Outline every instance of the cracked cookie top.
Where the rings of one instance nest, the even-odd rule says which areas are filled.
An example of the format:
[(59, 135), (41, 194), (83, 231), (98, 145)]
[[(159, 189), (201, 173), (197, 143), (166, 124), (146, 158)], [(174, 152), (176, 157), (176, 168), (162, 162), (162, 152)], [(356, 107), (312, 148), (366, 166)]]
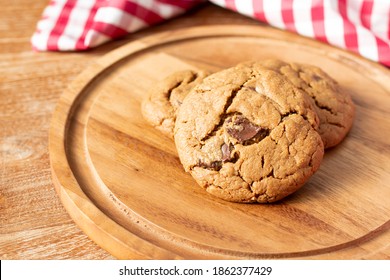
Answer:
[(176, 116), (176, 112), (185, 97), (192, 88), (203, 80), (209, 73), (206, 71), (201, 70), (197, 71), (193, 70), (185, 70), (183, 71), (175, 72), (160, 82), (152, 88), (148, 94), (148, 97), (142, 102), (142, 113), (144, 118), (153, 126), (169, 137), (173, 139), (173, 133)]
[(273, 59), (260, 62), (248, 62), (243, 64), (249, 66), (260, 63), (265, 67), (276, 71), (288, 79), (290, 82), (310, 96), (315, 107), (320, 120), (320, 125), (318, 130), (324, 143), (325, 148), (329, 148), (337, 145), (343, 140), (352, 126), (355, 110), (354, 104), (349, 93), (344, 89), (332, 78), (319, 68), (308, 64), (290, 63)]
[(289, 82), (281, 74), (258, 65), (239, 65), (208, 76), (187, 95), (177, 113), (175, 128), (175, 141), (180, 159), (186, 171), (191, 173), (195, 180), (210, 193), (223, 199), (236, 202), (274, 202), (290, 194), (300, 188), (319, 167), (324, 151), (322, 140), (317, 132), (319, 121), (310, 98)]

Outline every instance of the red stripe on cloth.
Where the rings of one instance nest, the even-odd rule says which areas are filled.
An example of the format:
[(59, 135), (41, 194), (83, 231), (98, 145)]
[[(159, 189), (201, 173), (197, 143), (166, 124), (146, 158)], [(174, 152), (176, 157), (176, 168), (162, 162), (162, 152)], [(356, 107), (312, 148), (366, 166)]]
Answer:
[(376, 37), (376, 40), (378, 52), (378, 61), (383, 64), (389, 67), (390, 67), (390, 46), (382, 40), (380, 38)]
[(325, 31), (324, 18), (324, 6), (323, 1), (325, 0), (313, 0), (312, 4), (311, 13), (312, 25), (313, 23), (314, 38), (315, 38), (324, 42), (328, 43), (328, 42)]
[(59, 16), (48, 38), (47, 45), (47, 49), (50, 50), (55, 50), (53, 51), (59, 50), (58, 45), (58, 41), (60, 37), (63, 33), (65, 29), (69, 19), (69, 16), (75, 5), (77, 1), (75, 0), (68, 0), (63, 7)]
[(136, 3), (128, 1), (120, 0), (110, 0), (107, 6), (110, 7), (114, 7), (124, 11), (142, 20), (146, 23), (150, 25), (153, 24), (160, 22), (164, 20), (164, 18), (152, 11)]
[(358, 52), (358, 40), (356, 27), (352, 24), (350, 22), (344, 21), (344, 34), (345, 44), (346, 48), (351, 50), (355, 52)]
[(390, 11), (389, 9), (387, 17), (388, 29), (387, 39), (390, 44)]
[(225, 0), (225, 7), (234, 11), (237, 11), (236, 4), (235, 5), (235, 0)]
[(111, 24), (102, 22), (94, 22), (93, 27), (92, 25), (91, 30), (95, 30), (111, 38), (116, 38), (121, 37), (129, 33), (128, 32), (128, 31)]
[(373, 8), (373, 1), (371, 0), (364, 0), (362, 4), (360, 14), (360, 18), (362, 25), (368, 29), (372, 28), (371, 27), (371, 16)]
[(254, 17), (261, 21), (266, 22), (266, 19), (263, 6), (263, 0), (258, 0), (256, 1), (252, 1), (253, 5)]
[(281, 4), (282, 14), (282, 18), (284, 22), (286, 29), (290, 30), (291, 31), (296, 32), (295, 24), (294, 19), (293, 8), (293, 4), (294, 0), (283, 0)]
[(182, 1), (174, 0), (160, 0), (156, 1), (158, 2), (169, 5), (182, 8), (183, 9), (187, 10), (203, 2), (205, 2), (205, 0), (186, 0)]
[(103, 0), (97, 0), (93, 6), (92, 7), (89, 13), (88, 18), (85, 24), (83, 32), (79, 39), (77, 40), (75, 48), (78, 50), (84, 50), (89, 48), (89, 46), (85, 45), (85, 39), (87, 34), (91, 29), (94, 22), (93, 20), (98, 9), (102, 6), (103, 2), (106, 2)]
[(338, 5), (339, 11), (342, 17), (344, 30), (344, 39), (346, 48), (351, 50), (355, 52), (358, 52), (358, 41), (356, 27), (349, 21), (347, 11), (347, 0), (338, 0)]

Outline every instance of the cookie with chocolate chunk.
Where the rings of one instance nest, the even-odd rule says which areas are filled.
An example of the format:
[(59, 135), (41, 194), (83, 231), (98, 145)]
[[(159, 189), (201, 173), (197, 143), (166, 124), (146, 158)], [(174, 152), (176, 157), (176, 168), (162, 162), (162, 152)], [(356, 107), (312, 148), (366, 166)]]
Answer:
[(281, 75), (258, 64), (249, 66), (241, 65), (220, 71), (207, 77), (187, 95), (177, 113), (175, 129), (175, 142), (180, 159), (186, 171), (190, 173), (200, 185), (213, 195), (229, 201), (246, 203), (255, 202), (263, 203), (277, 201), (298, 190), (320, 166), (324, 151), (324, 147), (320, 136), (317, 131), (319, 123), (318, 117), (309, 97), (295, 87)]
[[(311, 98), (313, 102), (320, 120), (319, 132), (324, 143), (325, 148), (329, 148), (337, 145), (343, 140), (351, 128), (353, 122), (355, 111), (355, 107), (350, 95), (347, 91), (343, 88), (332, 78), (321, 69), (312, 65), (297, 63), (289, 63), (278, 60), (265, 60), (260, 64), (279, 73), (284, 76), (297, 87), (305, 92)], [(250, 62), (245, 65), (252, 65), (260, 62)]]
[(154, 127), (169, 137), (173, 139), (173, 132), (176, 116), (176, 112), (185, 97), (192, 88), (203, 80), (209, 73), (206, 71), (201, 70), (197, 71), (193, 70), (185, 70), (183, 71), (175, 72), (160, 82), (151, 89), (147, 97), (142, 104), (142, 113), (145, 119)]

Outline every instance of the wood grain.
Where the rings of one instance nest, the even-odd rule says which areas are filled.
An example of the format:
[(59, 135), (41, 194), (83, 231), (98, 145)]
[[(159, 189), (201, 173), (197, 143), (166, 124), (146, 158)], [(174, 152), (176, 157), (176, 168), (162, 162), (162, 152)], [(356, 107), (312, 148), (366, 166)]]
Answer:
[[(132, 259), (209, 259), (266, 258), (353, 259), (374, 258), (389, 259), (390, 221), (389, 159), (390, 155), (388, 133), (390, 126), (390, 86), (386, 82), (390, 77), (387, 70), (361, 58), (314, 41), (269, 28), (232, 25), (184, 29), (161, 33), (139, 39), (116, 50), (96, 61), (78, 76), (60, 99), (51, 124), (49, 150), (55, 186), (65, 207), (76, 222), (91, 238), (117, 258)], [(188, 68), (204, 68), (214, 71), (243, 61), (270, 57), (319, 65), (349, 91), (357, 105), (357, 114), (353, 128), (342, 144), (328, 151), (320, 169), (300, 191), (279, 203), (268, 205), (251, 205), (226, 202), (210, 196), (184, 171), (178, 159), (173, 142), (160, 134), (145, 122), (140, 112), (140, 105), (149, 87), (172, 72)]]
[(30, 39), (44, 8), (48, 4), (48, 0), (26, 1), (28, 0), (8, 1), (0, 0), (0, 94), (0, 259), (110, 259), (115, 258), (98, 246), (76, 226), (62, 205), (54, 189), (50, 171), (48, 144), (48, 133), (50, 120), (59, 97), (72, 81), (89, 65), (102, 55), (126, 43), (160, 31), (181, 29), (182, 27), (232, 23), (250, 25), (259, 25), (255, 21), (232, 12), (207, 4), (167, 23), (141, 31), (87, 52), (73, 53), (36, 53), (31, 50)]

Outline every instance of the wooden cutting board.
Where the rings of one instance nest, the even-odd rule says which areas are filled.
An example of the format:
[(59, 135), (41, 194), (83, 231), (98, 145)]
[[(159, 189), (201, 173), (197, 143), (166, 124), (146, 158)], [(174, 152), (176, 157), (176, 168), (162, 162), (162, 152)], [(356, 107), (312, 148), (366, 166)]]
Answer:
[[(98, 244), (116, 257), (124, 259), (216, 259), (283, 258), (336, 259), (390, 258), (390, 75), (387, 69), (349, 53), (312, 40), (271, 28), (256, 26), (228, 26), (224, 25), (194, 28), (158, 34), (132, 42), (102, 57), (85, 70), (67, 89), (59, 102), (52, 120), (49, 149), (53, 177), (57, 191), (66, 209), (78, 225)], [(172, 140), (164, 136), (145, 122), (141, 114), (140, 105), (149, 88), (172, 72), (190, 68), (203, 68), (214, 71), (245, 61), (265, 58), (275, 58), (317, 65), (321, 67), (351, 92), (357, 109), (354, 125), (347, 138), (337, 147), (327, 151), (320, 169), (302, 189), (278, 203), (265, 205), (230, 203), (208, 195), (182, 168)]]

